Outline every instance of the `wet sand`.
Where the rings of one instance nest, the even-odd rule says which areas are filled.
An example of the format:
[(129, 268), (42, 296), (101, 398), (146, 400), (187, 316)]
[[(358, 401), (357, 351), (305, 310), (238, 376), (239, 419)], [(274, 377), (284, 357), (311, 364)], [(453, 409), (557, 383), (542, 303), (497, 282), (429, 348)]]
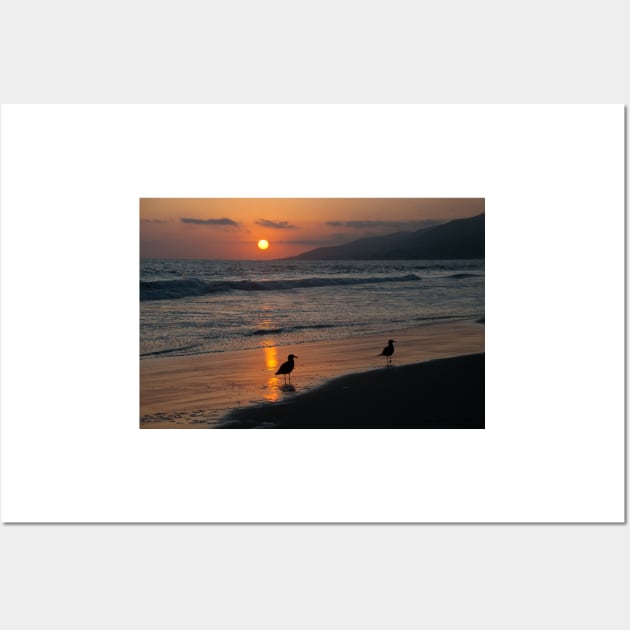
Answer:
[(316, 389), (281, 403), (240, 409), (232, 413), (221, 423), (219, 428), (251, 428), (370, 429), (377, 428), (400, 429), (404, 428), (435, 429), (485, 429), (485, 355), (482, 353), (403, 366), (386, 368), (338, 378)]
[[(390, 336), (386, 334), (366, 335), (331, 341), (324, 341), (281, 347), (271, 345), (258, 349), (184, 357), (154, 358), (140, 360), (140, 428), (215, 428), (233, 411), (258, 405), (277, 407), (281, 403), (300, 398), (299, 394), (313, 391), (327, 381), (340, 376), (372, 371), (381, 372), (386, 358), (378, 356)], [(428, 324), (391, 333), (397, 343), (392, 368), (384, 368), (394, 375), (401, 367), (436, 359), (484, 352), (484, 326), (477, 322), (460, 321), (450, 323)], [(290, 352), (298, 356), (291, 378), (295, 391), (283, 391), (284, 378), (274, 374)]]

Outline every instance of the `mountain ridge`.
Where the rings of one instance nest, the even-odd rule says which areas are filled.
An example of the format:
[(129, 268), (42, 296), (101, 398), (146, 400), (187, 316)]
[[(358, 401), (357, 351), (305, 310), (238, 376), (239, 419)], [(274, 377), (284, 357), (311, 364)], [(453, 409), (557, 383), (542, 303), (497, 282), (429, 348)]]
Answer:
[(411, 260), (430, 259), (464, 259), (485, 258), (485, 212), (475, 216), (456, 220), (411, 232), (397, 232), (390, 234), (353, 240), (341, 245), (316, 248), (285, 260), (384, 260), (407, 259)]

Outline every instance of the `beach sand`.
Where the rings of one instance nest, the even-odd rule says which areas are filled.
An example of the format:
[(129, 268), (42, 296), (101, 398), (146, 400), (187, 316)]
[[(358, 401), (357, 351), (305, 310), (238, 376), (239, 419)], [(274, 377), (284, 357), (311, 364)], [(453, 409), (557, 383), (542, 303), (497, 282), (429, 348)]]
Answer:
[[(272, 426), (272, 419), (264, 414), (277, 409), (280, 414), (292, 414), (284, 410), (286, 403), (305, 404), (300, 402), (307, 394), (325, 396), (317, 413), (330, 415), (330, 396), (339, 393), (338, 389), (324, 391), (321, 384), (341, 376), (355, 375), (364, 379), (364, 386), (355, 381), (345, 385), (353, 391), (378, 393), (384, 401), (396, 388), (398, 398), (397, 409), (414, 406), (423, 394), (415, 383), (431, 378), (427, 368), (434, 374), (434, 391), (442, 383), (448, 382), (457, 389), (445, 394), (444, 405), (450, 404), (449, 398), (468, 398), (475, 393), (453, 394), (467, 388), (464, 380), (474, 384), (483, 398), (483, 358), (460, 360), (446, 364), (428, 363), (423, 366), (412, 365), (437, 359), (484, 353), (484, 325), (478, 322), (460, 321), (448, 323), (430, 324), (397, 331), (390, 336), (397, 341), (392, 368), (385, 368), (385, 358), (377, 356), (388, 341), (389, 334), (360, 335), (345, 339), (307, 343), (284, 347), (270, 345), (263, 348), (185, 357), (153, 358), (140, 360), (140, 428), (198, 428)], [(289, 352), (298, 356), (291, 378), (295, 391), (283, 391), (284, 377), (275, 375), (278, 366), (286, 360)], [(375, 418), (383, 415), (374, 408), (374, 414), (369, 408), (361, 421), (365, 423), (366, 414)], [(296, 426), (283, 415), (284, 420), (277, 420), (277, 426)], [(381, 387), (386, 384), (390, 389), (386, 392)], [(311, 416), (311, 423), (318, 418)], [(359, 402), (347, 403), (356, 406)]]
[(361, 428), (485, 429), (485, 355), (482, 353), (377, 370), (340, 377), (316, 389), (281, 403), (238, 409), (221, 422), (219, 428)]

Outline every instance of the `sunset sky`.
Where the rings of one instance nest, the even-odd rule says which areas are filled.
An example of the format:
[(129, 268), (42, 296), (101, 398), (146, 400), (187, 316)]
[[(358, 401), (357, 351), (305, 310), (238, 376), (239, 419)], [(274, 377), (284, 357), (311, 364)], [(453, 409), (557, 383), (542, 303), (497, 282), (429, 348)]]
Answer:
[[(484, 212), (484, 199), (249, 199), (160, 199), (146, 198), (140, 200), (140, 258), (270, 259), (288, 257), (319, 247), (339, 244), (360, 238), (402, 231), (412, 231), (441, 222), (477, 215)], [(260, 250), (256, 244), (263, 238), (269, 242), (268, 250)]]

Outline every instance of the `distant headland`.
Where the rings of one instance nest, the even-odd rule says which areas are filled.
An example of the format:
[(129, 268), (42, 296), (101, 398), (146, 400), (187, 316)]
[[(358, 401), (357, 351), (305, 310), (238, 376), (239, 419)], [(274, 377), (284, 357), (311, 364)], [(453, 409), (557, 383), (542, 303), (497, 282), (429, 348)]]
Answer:
[(481, 259), (485, 257), (485, 212), (473, 217), (454, 220), (440, 225), (422, 229), (412, 232), (399, 232), (381, 236), (358, 239), (341, 245), (314, 249), (284, 260), (392, 260)]

